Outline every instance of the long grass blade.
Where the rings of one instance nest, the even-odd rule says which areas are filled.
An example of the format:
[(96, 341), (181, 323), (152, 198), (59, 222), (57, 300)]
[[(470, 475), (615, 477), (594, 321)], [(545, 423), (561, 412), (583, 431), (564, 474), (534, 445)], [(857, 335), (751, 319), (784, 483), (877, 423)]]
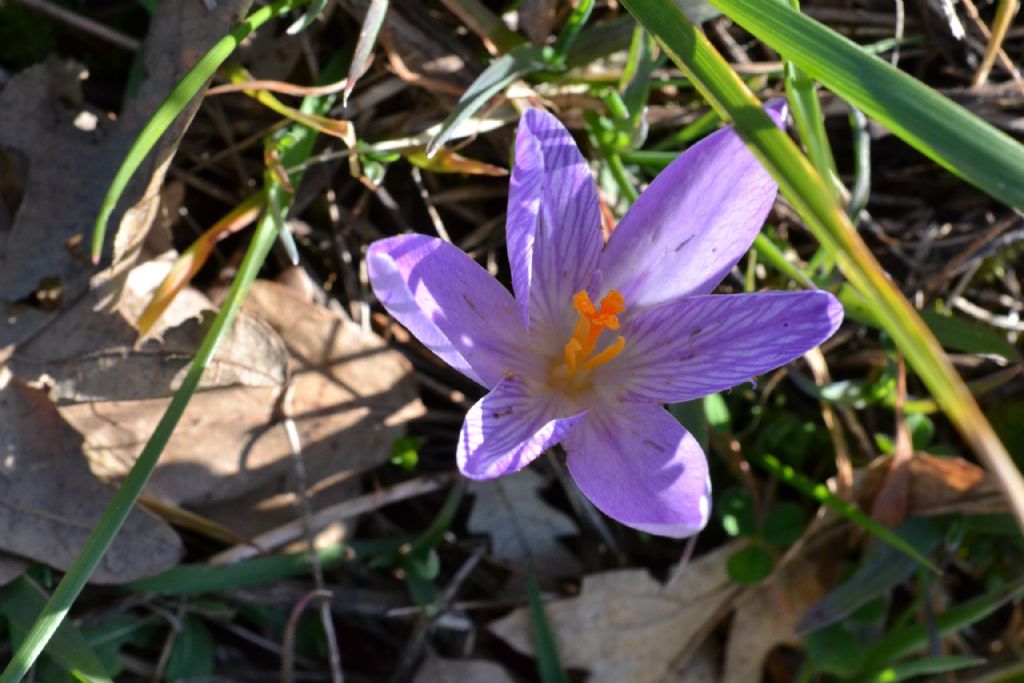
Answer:
[[(1024, 209), (1024, 147), (1017, 141), (919, 81), (870, 54), (853, 42), (783, 3), (760, 0), (710, 0), (723, 13), (809, 75), (886, 127), (905, 141), (949, 170), (994, 197), (1018, 209)], [(663, 4), (663, 0), (652, 3), (651, 12)], [(631, 7), (639, 3), (626, 2)]]
[(564, 669), (561, 664), (556, 642), (545, 612), (539, 588), (534, 574), (530, 572), (527, 576), (527, 590), (534, 645), (537, 656), (538, 678), (543, 683), (568, 683), (568, 678)]

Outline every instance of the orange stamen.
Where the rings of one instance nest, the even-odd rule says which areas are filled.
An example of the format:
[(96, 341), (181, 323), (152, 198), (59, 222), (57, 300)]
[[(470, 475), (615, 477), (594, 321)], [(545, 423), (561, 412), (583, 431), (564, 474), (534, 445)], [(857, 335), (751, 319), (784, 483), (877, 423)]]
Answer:
[(582, 384), (591, 370), (612, 360), (622, 352), (625, 344), (625, 338), (620, 336), (610, 345), (593, 356), (600, 336), (606, 330), (617, 330), (621, 327), (617, 315), (625, 310), (624, 299), (618, 291), (612, 290), (601, 299), (599, 307), (595, 306), (587, 291), (581, 290), (573, 296), (572, 303), (579, 316), (572, 335), (564, 347), (564, 363), (555, 368), (556, 374), (565, 379), (572, 379), (574, 384)]
[(625, 338), (622, 336), (618, 336), (615, 342), (607, 347), (599, 353), (585, 360), (581, 365), (581, 369), (586, 370), (590, 370), (606, 363), (618, 356), (622, 351), (625, 345)]

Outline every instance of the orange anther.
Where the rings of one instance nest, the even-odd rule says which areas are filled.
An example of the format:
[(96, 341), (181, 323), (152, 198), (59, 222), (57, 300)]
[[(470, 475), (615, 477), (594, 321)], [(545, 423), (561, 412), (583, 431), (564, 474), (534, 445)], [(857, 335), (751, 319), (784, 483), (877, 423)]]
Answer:
[(573, 296), (573, 306), (581, 315), (587, 318), (591, 318), (597, 314), (597, 309), (590, 298), (588, 293), (582, 289)]
[(601, 312), (607, 314), (617, 314), (623, 312), (625, 309), (623, 296), (618, 291), (613, 289), (600, 301), (601, 308)]

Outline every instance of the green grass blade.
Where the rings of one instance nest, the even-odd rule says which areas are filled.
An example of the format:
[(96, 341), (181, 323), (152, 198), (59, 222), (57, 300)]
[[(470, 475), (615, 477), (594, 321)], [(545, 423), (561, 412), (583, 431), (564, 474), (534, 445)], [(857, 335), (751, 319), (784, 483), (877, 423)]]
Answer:
[[(981, 620), (996, 610), (1008, 601), (1024, 594), (1024, 581), (1019, 581), (958, 605), (935, 617), (934, 622), (935, 629), (941, 637), (959, 631)], [(867, 650), (867, 670), (877, 671), (891, 665), (890, 663), (908, 656), (927, 647), (929, 640), (929, 629), (927, 624), (916, 624), (891, 631)]]
[[(822, 176), (830, 181), (838, 176), (834, 159), (824, 126), (824, 117), (821, 110), (815, 82), (793, 63), (787, 60), (784, 70), (786, 91), (791, 113), (801, 141), (815, 167)], [(799, 0), (788, 0), (790, 5), (795, 11), (799, 11)]]
[[(105, 668), (82, 634), (72, 624), (64, 623), (59, 627), (45, 650), (46, 654), (78, 679), (97, 683), (112, 680)], [(20, 630), (28, 631), (46, 603), (46, 596), (39, 586), (27, 577), (23, 577), (4, 587), (0, 596), (0, 613)]]
[(750, 458), (755, 463), (804, 495), (839, 514), (851, 522), (859, 526), (889, 545), (910, 557), (937, 574), (943, 573), (938, 567), (907, 541), (860, 510), (858, 506), (840, 498), (830, 491), (826, 485), (817, 483), (798, 472), (793, 467), (784, 464), (772, 455), (764, 455)]
[[(884, 271), (836, 201), (831, 190), (790, 138), (761, 110), (760, 103), (702, 33), (686, 20), (670, 0), (623, 0), (626, 7), (652, 33), (713, 106), (731, 123), (779, 184), (780, 189), (821, 244), (835, 253), (838, 265), (882, 324), (965, 440), (994, 475), (1020, 524), (1024, 529), (1024, 478), (926, 324)], [(765, 12), (795, 17), (794, 21), (810, 21), (779, 3), (762, 3)], [(1000, 147), (988, 156), (1003, 156), (1006, 149), (1021, 149), (1017, 143), (1000, 134)], [(996, 135), (986, 124), (975, 123), (985, 129), (977, 135)], [(829, 84), (790, 55), (793, 61), (824, 83)], [(1024, 167), (1024, 153), (1013, 164)], [(953, 105), (933, 93), (946, 107)], [(961, 110), (953, 106), (956, 116), (965, 116)], [(924, 87), (910, 77), (915, 89)], [(872, 83), (874, 89), (882, 89), (882, 83)], [(724, 8), (727, 0), (716, 0)], [(1024, 181), (1018, 189), (1024, 194)]]
[(542, 683), (568, 683), (568, 678), (562, 666), (553, 633), (545, 613), (539, 587), (534, 575), (531, 570), (527, 575), (527, 590), (534, 646), (537, 657), (538, 677)]
[[(218, 566), (199, 564), (179, 565), (154, 576), (143, 578), (121, 586), (124, 590), (143, 593), (158, 593), (166, 595), (196, 595), (259, 585), (308, 574), (310, 570), (309, 554), (304, 551), (277, 556), (256, 558), (230, 565)], [(319, 560), (326, 570), (339, 564), (344, 556), (344, 546), (336, 545), (316, 550)]]
[(91, 254), (94, 263), (99, 261), (110, 216), (134, 173), (165, 131), (226, 59), (231, 55), (243, 39), (269, 20), (304, 4), (309, 0), (279, 0), (258, 10), (245, 19), (226, 36), (219, 41), (191, 68), (163, 102), (143, 129), (128, 152), (103, 200), (92, 235)]
[(949, 170), (996, 198), (1018, 209), (1024, 209), (1024, 147), (1015, 140), (922, 83), (870, 54), (853, 42), (783, 3), (760, 0), (710, 0), (723, 13), (809, 75), (886, 127), (902, 139)]
[(946, 673), (980, 665), (986, 662), (984, 658), (968, 656), (941, 656), (926, 658), (893, 664), (879, 672), (870, 679), (870, 683), (893, 683), (924, 675)]
[(360, 31), (349, 69), (345, 86), (343, 92), (342, 103), (347, 106), (348, 99), (369, 58), (385, 19), (390, 4), (390, 0), (371, 0)]
[(432, 157), (448, 139), (456, 128), (467, 120), (489, 100), (517, 79), (531, 72), (545, 70), (550, 68), (544, 58), (544, 52), (541, 48), (525, 45), (517, 48), (494, 60), (464, 93), (437, 133), (429, 142), (426, 149), (427, 158)]

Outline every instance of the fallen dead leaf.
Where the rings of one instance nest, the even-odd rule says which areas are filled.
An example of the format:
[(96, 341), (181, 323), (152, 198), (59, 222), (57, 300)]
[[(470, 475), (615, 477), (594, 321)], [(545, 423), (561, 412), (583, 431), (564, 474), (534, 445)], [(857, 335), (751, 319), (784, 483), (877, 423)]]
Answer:
[(429, 657), (418, 670), (414, 679), (414, 683), (514, 683), (514, 679), (500, 665), (484, 660), (467, 660), (447, 659), (436, 657)]
[[(0, 436), (0, 525), (6, 531), (0, 538), (0, 547), (4, 552), (41, 562), (65, 571), (74, 559), (111, 499), (112, 492), (91, 474), (81, 452), (81, 438), (61, 417), (44, 393), (5, 373), (0, 390), (0, 424), (6, 425)], [(103, 584), (122, 583), (166, 569), (176, 564), (182, 553), (181, 542), (173, 530), (161, 520), (137, 508), (130, 515), (91, 580)]]
[(473, 532), (491, 536), (491, 558), (518, 567), (529, 566), (537, 573), (553, 576), (579, 575), (581, 567), (575, 556), (564, 547), (558, 538), (578, 534), (578, 528), (571, 518), (545, 502), (539, 493), (548, 483), (535, 469), (528, 468), (511, 475), (488, 481), (474, 482), (469, 490), (476, 495), (467, 523), (468, 529)]
[[(121, 401), (168, 397), (178, 388), (213, 316), (208, 300), (204, 310), (193, 311), (196, 316), (165, 332), (162, 340), (150, 339), (135, 347), (137, 331), (120, 312), (106, 313), (96, 310), (97, 300), (90, 293), (65, 314), (52, 322), (44, 333), (19, 346), (10, 359), (11, 370), (24, 380), (48, 387), (51, 400), (62, 404), (101, 401)], [(201, 389), (237, 385), (282, 388), (286, 379), (287, 353), (279, 338), (264, 322), (251, 316), (240, 315), (222, 340), (201, 381)]]
[[(1007, 511), (1005, 501), (991, 475), (980, 467), (958, 456), (940, 457), (923, 452), (917, 452), (903, 463), (907, 480), (907, 506), (909, 515), (928, 516), (957, 513), (966, 514), (993, 514)], [(862, 509), (871, 509), (873, 500), (885, 480), (892, 458), (884, 458), (873, 461), (867, 468), (856, 471), (855, 495)]]
[(701, 648), (684, 664), (678, 667), (678, 671), (666, 679), (666, 683), (720, 683), (719, 672), (719, 666), (715, 652), (709, 648)]
[[(659, 683), (676, 679), (709, 631), (731, 607), (741, 588), (729, 580), (725, 567), (727, 559), (740, 546), (727, 544), (691, 562), (664, 585), (658, 582), (644, 569), (631, 569), (584, 576), (580, 596), (547, 602), (544, 608), (565, 667), (590, 670), (589, 683)], [(528, 608), (522, 608), (490, 624), (490, 631), (517, 650), (528, 655), (534, 654)]]
[[(282, 285), (258, 280), (251, 289), (243, 311), (269, 325), (287, 349), (291, 397), (288, 407), (301, 443), (307, 483), (351, 479), (353, 475), (387, 460), (394, 439), (403, 432), (405, 422), (423, 413), (408, 362), (374, 335), (365, 335), (355, 323), (301, 298)], [(212, 388), (195, 394), (147, 487), (148, 494), (179, 505), (187, 505), (242, 534), (250, 535), (293, 518), (296, 486), (294, 459), (279, 409), (282, 387), (237, 385)], [(95, 472), (106, 480), (124, 476), (167, 406), (166, 398), (123, 401), (101, 401), (61, 407), (62, 414), (86, 437), (86, 451)], [(336, 502), (325, 490), (324, 501)]]

